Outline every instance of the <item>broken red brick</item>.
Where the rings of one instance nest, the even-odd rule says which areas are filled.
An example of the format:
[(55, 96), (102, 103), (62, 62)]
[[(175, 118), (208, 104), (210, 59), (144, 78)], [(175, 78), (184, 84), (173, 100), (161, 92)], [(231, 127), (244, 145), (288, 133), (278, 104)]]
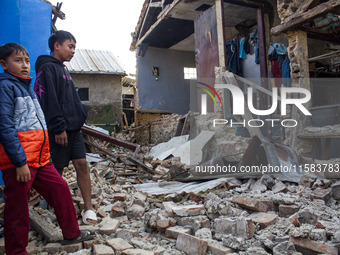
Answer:
[(264, 200), (260, 199), (259, 201), (263, 203), (267, 206), (267, 211), (277, 211), (277, 207), (273, 201), (269, 200)]
[(75, 252), (81, 249), (82, 249), (82, 243), (79, 243), (67, 245), (62, 245), (59, 243), (48, 243), (43, 249), (44, 252), (47, 252), (51, 254), (56, 254), (56, 253), (64, 251), (68, 253), (73, 252)]
[(279, 213), (280, 217), (286, 217), (286, 218), (290, 216), (299, 211), (299, 206), (293, 205), (279, 205)]
[(124, 240), (125, 239), (119, 238), (113, 238), (115, 239), (111, 239), (107, 240), (107, 244), (112, 247), (115, 251), (121, 251), (129, 249), (133, 249), (133, 246)]
[(188, 205), (176, 206), (172, 208), (173, 215), (174, 214), (180, 216), (193, 216), (203, 214), (205, 213), (205, 210), (204, 205), (200, 204), (201, 205)]
[(203, 240), (187, 234), (181, 233), (178, 236), (176, 243), (176, 248), (190, 255), (205, 255), (207, 249), (208, 243), (206, 240)]
[(181, 233), (191, 234), (191, 230), (190, 229), (179, 226), (175, 226), (173, 227), (167, 228), (165, 232), (165, 236), (169, 238), (177, 239), (178, 235)]
[(203, 199), (201, 196), (195, 194), (191, 194), (188, 199), (189, 200), (193, 201), (197, 203), (199, 203), (204, 200)]
[(291, 223), (292, 224), (296, 227), (299, 227), (300, 225), (300, 223), (297, 217), (290, 217), (289, 220)]
[(265, 228), (270, 225), (274, 224), (278, 218), (278, 216), (274, 214), (270, 213), (254, 213), (249, 216), (249, 218), (251, 218), (254, 223), (256, 223), (260, 224), (261, 228)]
[(204, 220), (201, 222), (201, 228), (209, 228), (210, 230), (211, 227), (210, 220), (208, 219)]
[(224, 246), (222, 242), (213, 241), (209, 241), (207, 251), (214, 255), (224, 255), (235, 252), (233, 250), (225, 246)]
[(82, 242), (84, 243), (84, 248), (87, 249), (91, 248), (96, 244), (100, 244), (100, 240), (97, 238), (95, 239)]
[(125, 201), (126, 199), (126, 194), (124, 193), (115, 193), (114, 196), (115, 201)]
[(266, 212), (268, 209), (268, 207), (263, 203), (259, 200), (256, 199), (239, 196), (238, 197), (234, 197), (232, 198), (232, 202), (237, 204), (244, 208), (254, 211), (262, 212)]
[(335, 224), (329, 221), (321, 220), (317, 220), (316, 225), (317, 228), (321, 229), (332, 228), (334, 225)]
[(229, 189), (227, 190), (232, 189), (238, 187), (240, 187), (242, 183), (239, 179), (236, 179), (235, 178), (228, 180), (225, 184), (226, 189)]
[(238, 236), (242, 237), (246, 239), (249, 239), (253, 237), (255, 233), (255, 226), (252, 220), (250, 219), (245, 218), (241, 217), (243, 218), (238, 218), (235, 222), (235, 235)]
[(338, 249), (334, 246), (328, 243), (326, 243), (318, 241), (314, 241), (309, 239), (303, 238), (296, 238), (290, 237), (290, 240), (297, 248), (300, 247), (311, 252), (316, 253), (321, 253), (331, 255), (338, 255)]
[(312, 192), (310, 196), (311, 199), (320, 199), (326, 201), (330, 198), (332, 194), (331, 189), (324, 189), (318, 188), (313, 191)]
[(170, 219), (164, 218), (166, 219), (160, 219), (156, 220), (156, 225), (157, 229), (165, 229), (170, 227), (175, 226), (175, 222), (174, 222)]
[(275, 184), (272, 188), (272, 190), (275, 194), (278, 193), (283, 192), (287, 190), (287, 186), (282, 182), (280, 181), (276, 183)]
[(112, 218), (121, 216), (125, 215), (125, 211), (124, 208), (115, 206), (114, 205), (111, 209), (110, 216)]
[(101, 228), (99, 229), (99, 233), (103, 235), (105, 234), (108, 235), (112, 235), (110, 234), (115, 233), (119, 226), (120, 222), (119, 220), (113, 219), (109, 217), (105, 218), (104, 219), (101, 223)]
[(93, 254), (96, 255), (110, 255), (114, 254), (114, 250), (110, 247), (102, 244), (96, 244), (95, 246), (94, 244), (93, 250)]

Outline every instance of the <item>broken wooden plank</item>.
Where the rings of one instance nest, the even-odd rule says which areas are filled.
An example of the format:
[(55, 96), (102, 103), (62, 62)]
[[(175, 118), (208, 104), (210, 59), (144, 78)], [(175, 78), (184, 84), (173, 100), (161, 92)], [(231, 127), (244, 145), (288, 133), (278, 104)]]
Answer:
[(319, 60), (328, 58), (333, 57), (338, 57), (340, 54), (340, 50), (339, 50), (332, 52), (321, 55), (311, 58), (308, 59), (309, 62)]
[(95, 168), (94, 167), (92, 171), (95, 176), (97, 180), (97, 183), (103, 183), (103, 180), (100, 176), (97, 169)]
[(84, 138), (84, 142), (89, 145), (101, 151), (108, 156), (110, 156), (110, 158), (113, 162), (117, 162), (116, 155), (97, 145), (88, 140), (85, 140)]
[(81, 129), (84, 134), (109, 142), (118, 146), (120, 146), (126, 148), (135, 152), (136, 153), (138, 153), (140, 146), (137, 144), (136, 144), (118, 139), (111, 136), (105, 134), (89, 127), (85, 126), (84, 125)]
[(140, 165), (143, 169), (150, 173), (154, 175), (155, 174), (157, 173), (151, 168), (145, 165), (144, 163), (137, 159), (133, 157), (128, 155), (127, 158), (129, 160), (136, 164)]
[(288, 21), (273, 28), (271, 30), (272, 35), (277, 35), (288, 30), (290, 30), (302, 25), (305, 23), (322, 15), (332, 11), (340, 6), (340, 1), (338, 0), (330, 0), (328, 1), (323, 3), (307, 11), (296, 15)]
[(60, 242), (63, 238), (62, 234), (54, 228), (42, 217), (35, 211), (31, 208), (29, 208), (29, 213), (30, 225), (39, 233), (45, 238), (47, 242), (51, 243)]

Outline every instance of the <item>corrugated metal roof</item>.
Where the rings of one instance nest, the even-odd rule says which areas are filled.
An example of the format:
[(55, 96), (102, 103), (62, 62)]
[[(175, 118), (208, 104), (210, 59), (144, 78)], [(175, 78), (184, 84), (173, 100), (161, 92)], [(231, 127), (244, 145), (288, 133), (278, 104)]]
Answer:
[(125, 71), (122, 67), (118, 60), (110, 51), (94, 50), (80, 49), (76, 49), (75, 55), (70, 62), (64, 62), (70, 73), (94, 73), (109, 74), (126, 75)]

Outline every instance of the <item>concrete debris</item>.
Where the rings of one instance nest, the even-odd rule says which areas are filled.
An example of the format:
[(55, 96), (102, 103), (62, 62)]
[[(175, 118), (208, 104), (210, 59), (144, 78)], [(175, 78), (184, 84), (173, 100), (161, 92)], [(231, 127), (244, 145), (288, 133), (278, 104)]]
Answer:
[(205, 182), (200, 183), (196, 182), (190, 182), (186, 183), (171, 181), (173, 182), (166, 182), (148, 183), (134, 185), (136, 189), (151, 195), (166, 195), (166, 197), (174, 197), (184, 192), (187, 193), (197, 193), (218, 187), (219, 185), (223, 185), (227, 182), (227, 178), (222, 178), (218, 179)]
[(319, 127), (307, 127), (304, 129), (304, 133), (309, 134), (326, 134), (339, 135), (340, 133), (340, 124), (336, 124), (334, 125)]
[(185, 135), (183, 136), (173, 137), (171, 140), (165, 143), (161, 143), (151, 148), (149, 155), (150, 156), (155, 159), (163, 160), (172, 155), (176, 149), (176, 148), (185, 143), (188, 141), (189, 135)]
[(210, 148), (207, 144), (211, 139), (214, 135), (214, 132), (208, 131), (202, 131), (197, 137), (183, 144), (178, 146), (171, 154), (175, 157), (179, 157), (181, 162), (182, 163), (188, 165), (196, 165), (206, 161), (208, 159), (207, 157), (208, 151), (204, 151)]
[[(172, 181), (170, 176), (176, 172), (188, 172), (194, 166), (188, 164), (183, 154), (193, 158), (196, 165), (207, 159), (226, 160), (226, 151), (208, 151), (205, 145), (222, 138), (222, 134), (198, 130), (197, 141), (190, 140), (195, 146), (197, 158), (190, 156), (191, 152), (184, 150), (186, 142), (171, 153), (172, 157), (149, 157), (150, 146), (141, 147), (138, 154), (97, 139), (96, 144), (115, 156), (93, 150), (102, 157), (101, 161), (89, 165), (92, 183), (92, 202), (99, 220), (97, 225), (83, 225), (80, 214), (84, 206), (79, 188), (76, 184), (76, 175), (72, 163), (64, 172), (64, 178), (68, 183), (79, 218), (80, 229), (95, 232), (96, 238), (81, 244), (64, 246), (59, 243), (60, 231), (53, 210), (36, 192), (32, 191), (29, 200), (33, 223), (29, 236), (28, 251), (32, 254), (65, 254), (82, 250), (88, 254), (123, 254), (127, 255), (142, 254), (172, 255), (197, 254), (265, 255), (270, 254), (280, 255), (325, 254), (339, 254), (340, 240), (340, 182), (335, 179), (306, 172), (292, 182), (278, 175), (264, 174), (253, 176), (231, 177), (227, 175), (207, 181), (186, 182)], [(278, 147), (271, 143), (262, 146), (263, 141), (257, 139), (255, 148), (263, 147), (256, 155), (265, 156), (272, 160), (289, 152), (285, 147)], [(0, 217), (3, 217), (5, 199), (1, 197)], [(231, 156), (232, 148), (246, 141), (242, 138), (228, 149)], [(0, 237), (0, 253), (4, 255), (4, 239)], [(160, 155), (165, 147), (158, 152), (154, 146), (151, 155)], [(268, 154), (269, 148), (274, 148), (281, 153)], [(243, 152), (247, 150), (247, 146), (241, 145)], [(240, 158), (232, 157), (234, 161), (242, 159), (242, 154)], [(244, 165), (250, 162), (243, 158)]]

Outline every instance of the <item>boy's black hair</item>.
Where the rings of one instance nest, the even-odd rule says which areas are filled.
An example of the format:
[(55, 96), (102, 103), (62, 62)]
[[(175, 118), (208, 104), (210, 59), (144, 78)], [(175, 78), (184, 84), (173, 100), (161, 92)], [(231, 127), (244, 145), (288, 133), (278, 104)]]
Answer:
[(27, 50), (21, 45), (16, 43), (8, 43), (0, 46), (0, 60), (2, 60), (6, 61), (9, 56), (15, 51), (16, 53), (21, 52), (29, 56), (29, 54)]
[(48, 41), (49, 47), (52, 53), (54, 49), (54, 45), (57, 41), (60, 45), (61, 44), (65, 41), (69, 39), (70, 40), (74, 40), (72, 41), (76, 42), (76, 40), (74, 36), (69, 32), (61, 30), (57, 31), (51, 35)]

